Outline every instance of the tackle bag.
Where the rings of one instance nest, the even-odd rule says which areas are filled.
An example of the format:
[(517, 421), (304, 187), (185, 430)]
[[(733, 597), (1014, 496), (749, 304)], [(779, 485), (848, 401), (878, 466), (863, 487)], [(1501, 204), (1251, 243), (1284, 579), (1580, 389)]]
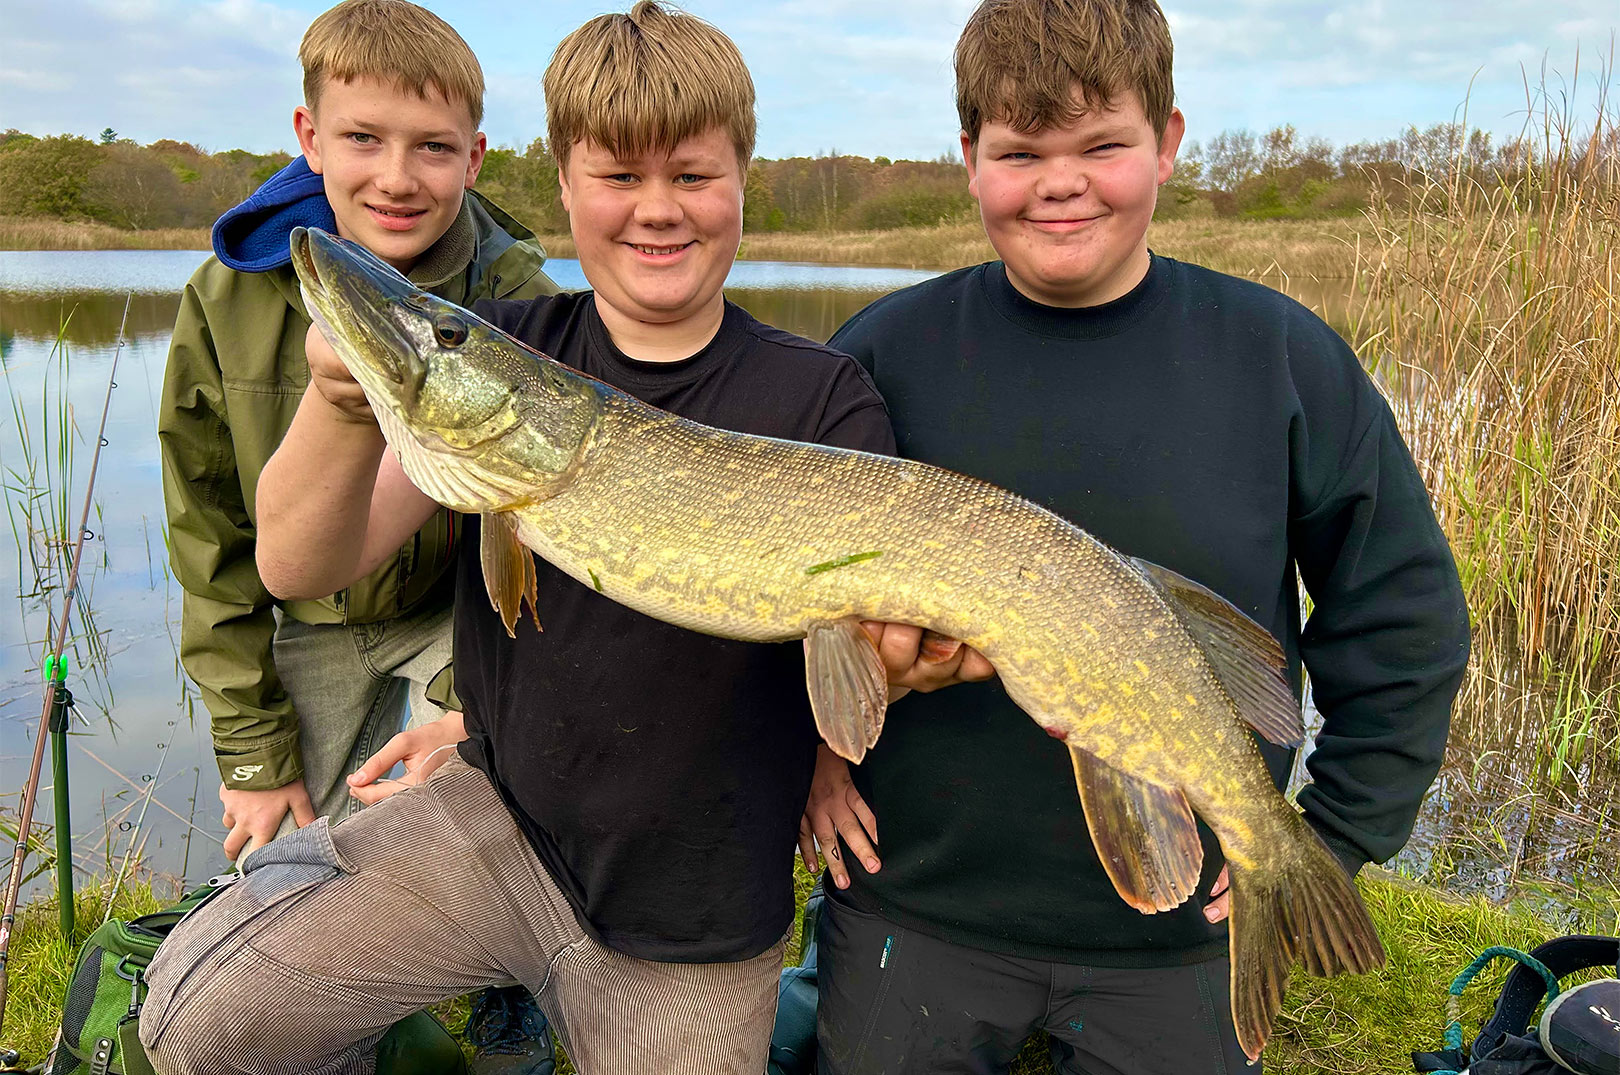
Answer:
[(816, 1069), (816, 1024), (818, 993), (816, 931), (824, 898), (823, 890), (819, 881), (808, 896), (804, 909), (800, 965), (783, 969), (779, 982), (779, 997), (776, 1017), (769, 1049), (766, 1075), (811, 1075)]
[[(148, 992), (144, 975), (161, 943), (186, 915), (240, 877), (234, 873), (212, 878), (170, 907), (126, 921), (109, 918), (84, 941), (67, 987), (57, 1048), (46, 1060), (45, 1075), (156, 1075), (138, 1038), (138, 1018)], [(419, 1012), (393, 1025), (377, 1046), (377, 1075), (465, 1075), (465, 1060), (453, 1036), (427, 1012)]]
[[(1490, 947), (1458, 975), (1449, 988), (1448, 1019), (1441, 1051), (1412, 1053), (1415, 1072), (1434, 1075), (1564, 1075), (1620, 1075), (1620, 978), (1604, 978), (1561, 989), (1560, 978), (1585, 969), (1613, 967), (1620, 975), (1620, 937), (1577, 935), (1553, 939), (1526, 953), (1507, 947)], [(1458, 1008), (1462, 991), (1488, 962), (1501, 956), (1515, 960), (1491, 1016), (1467, 1050), (1463, 1048)], [(1547, 1002), (1539, 1022), (1532, 1017), (1541, 1001)]]
[(138, 1017), (147, 993), (144, 975), (159, 945), (188, 912), (204, 903), (233, 879), (233, 874), (211, 879), (170, 907), (126, 921), (110, 918), (94, 930), (81, 948), (68, 983), (58, 1044), (47, 1075), (155, 1075), (137, 1036)]

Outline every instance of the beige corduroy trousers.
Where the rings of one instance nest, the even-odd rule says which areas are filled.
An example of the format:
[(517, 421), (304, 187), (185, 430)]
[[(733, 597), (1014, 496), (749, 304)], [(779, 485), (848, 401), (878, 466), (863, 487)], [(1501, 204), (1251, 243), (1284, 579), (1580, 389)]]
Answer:
[(161, 1075), (345, 1075), (372, 1071), (376, 1043), (392, 1023), (429, 1004), (494, 985), (521, 983), (535, 995), (581, 1075), (757, 1075), (764, 1070), (775, 1012), (782, 943), (745, 962), (694, 964), (642, 961), (604, 947), (585, 934), (485, 774), (454, 756), (422, 787), (399, 793), (335, 827), (321, 821), (275, 841), (248, 857), (242, 878), (179, 925), (153, 960), (139, 1034)]

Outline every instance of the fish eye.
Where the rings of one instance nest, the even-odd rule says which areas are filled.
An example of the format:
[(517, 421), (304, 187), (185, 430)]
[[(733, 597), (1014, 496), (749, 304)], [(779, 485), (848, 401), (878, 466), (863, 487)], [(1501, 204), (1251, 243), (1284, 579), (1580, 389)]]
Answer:
[(468, 325), (458, 317), (446, 314), (434, 319), (434, 333), (440, 344), (449, 347), (455, 347), (465, 342), (468, 335)]

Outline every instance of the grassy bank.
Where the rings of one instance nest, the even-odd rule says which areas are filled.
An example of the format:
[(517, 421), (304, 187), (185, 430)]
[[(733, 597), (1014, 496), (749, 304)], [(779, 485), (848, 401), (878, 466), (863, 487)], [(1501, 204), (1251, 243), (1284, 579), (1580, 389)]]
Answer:
[[(1359, 883), (1389, 953), (1389, 963), (1379, 974), (1323, 980), (1296, 973), (1274, 1038), (1264, 1056), (1268, 1072), (1304, 1074), (1330, 1070), (1391, 1074), (1410, 1071), (1409, 1050), (1438, 1047), (1445, 1020), (1445, 989), (1454, 975), (1482, 950), (1497, 943), (1526, 949), (1557, 932), (1528, 912), (1499, 907), (1479, 899), (1463, 901), (1372, 868)], [(39, 900), (23, 910), (11, 954), (11, 990), (6, 1012), (5, 1043), (22, 1051), (25, 1064), (37, 1063), (52, 1042), (74, 953), (58, 936), (54, 904)], [(1464, 1027), (1470, 1035), (1487, 1015), (1506, 970), (1506, 965), (1488, 969), (1464, 997)], [(115, 903), (115, 915), (133, 915), (155, 909), (158, 902), (148, 884), (129, 885)], [(77, 902), (79, 943), (100, 921), (104, 891), (81, 892)], [(1019, 1075), (1042, 1075), (1052, 1070), (1039, 1040), (1029, 1046), (1013, 1071)], [(447, 1006), (441, 1014), (450, 1026), (459, 1026), (465, 1019), (465, 1004)], [(159, 886), (165, 900), (171, 890)]]
[[(55, 900), (37, 900), (20, 909), (8, 955), (8, 989), (2, 1045), (21, 1051), (24, 1068), (37, 1064), (53, 1043), (61, 1018), (62, 1002), (79, 946), (103, 920), (107, 888), (81, 884), (75, 899), (75, 933), (72, 944), (66, 943), (60, 933)], [(113, 916), (126, 918), (149, 913), (175, 898), (173, 886), (160, 885), (156, 895), (148, 882), (125, 883), (114, 901)]]
[[(1155, 223), (1150, 239), (1156, 251), (1239, 275), (1341, 278), (1350, 274), (1360, 221), (1260, 221), (1201, 219)], [(855, 232), (766, 232), (745, 235), (740, 255), (743, 259), (945, 270), (989, 260), (994, 255), (977, 220), (935, 227)], [(0, 250), (209, 249), (209, 237), (206, 229), (125, 230), (94, 223), (70, 223), (38, 218), (0, 217)], [(550, 256), (573, 259), (576, 250), (569, 234), (561, 233), (540, 236)]]

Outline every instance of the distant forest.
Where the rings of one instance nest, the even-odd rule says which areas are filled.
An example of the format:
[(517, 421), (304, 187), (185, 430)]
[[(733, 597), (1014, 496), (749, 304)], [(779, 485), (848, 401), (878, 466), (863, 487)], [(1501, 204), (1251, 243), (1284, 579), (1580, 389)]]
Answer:
[[(1521, 140), (1497, 144), (1487, 132), (1444, 123), (1421, 130), (1413, 126), (1397, 138), (1338, 147), (1322, 138), (1302, 138), (1291, 124), (1259, 135), (1246, 130), (1224, 132), (1204, 144), (1184, 144), (1174, 177), (1159, 196), (1159, 218), (1203, 215), (1232, 218), (1321, 218), (1352, 215), (1369, 205), (1376, 191), (1398, 200), (1411, 179), (1467, 170), (1515, 169), (1529, 148)], [(72, 135), (38, 137), (12, 129), (0, 136), (0, 215), (95, 221), (129, 229), (206, 227), (292, 159), (285, 153), (255, 154), (239, 149), (210, 153), (192, 144), (165, 139), (143, 146), (107, 128), (98, 141)], [(961, 162), (951, 155), (924, 162), (844, 155), (834, 151), (825, 155), (753, 161), (746, 183), (745, 228), (749, 232), (870, 230), (930, 226), (964, 219), (974, 212)], [(540, 138), (525, 147), (490, 149), (477, 188), (542, 234), (566, 231), (567, 223), (557, 197), (556, 164)]]

